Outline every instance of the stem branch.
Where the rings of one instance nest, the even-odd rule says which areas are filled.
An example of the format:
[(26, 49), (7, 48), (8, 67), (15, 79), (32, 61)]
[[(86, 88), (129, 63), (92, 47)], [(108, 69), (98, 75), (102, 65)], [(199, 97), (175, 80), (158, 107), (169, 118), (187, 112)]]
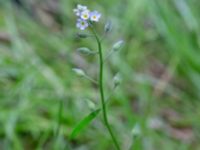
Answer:
[(99, 57), (100, 64), (98, 65), (100, 65), (99, 72), (99, 90), (101, 98), (101, 102), (102, 106), (103, 116), (104, 122), (106, 127), (109, 132), (110, 135), (117, 150), (121, 150), (120, 149), (119, 145), (113, 133), (110, 125), (108, 120), (107, 113), (105, 98), (104, 93), (104, 88), (103, 84), (104, 78), (103, 79), (104, 71), (103, 73), (104, 69), (104, 62), (102, 50), (101, 40), (99, 38), (94, 28), (92, 27), (91, 27), (96, 39), (98, 45)]

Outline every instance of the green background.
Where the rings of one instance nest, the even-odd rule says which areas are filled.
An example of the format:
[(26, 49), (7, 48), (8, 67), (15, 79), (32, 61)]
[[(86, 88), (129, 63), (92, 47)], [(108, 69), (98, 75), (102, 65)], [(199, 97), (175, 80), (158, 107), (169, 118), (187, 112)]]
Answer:
[[(95, 26), (100, 34), (103, 34), (104, 25), (107, 20), (111, 20), (113, 26), (112, 30), (105, 38), (103, 42), (103, 51), (105, 55), (116, 41), (123, 39), (126, 45), (120, 51), (113, 54), (106, 63), (105, 74), (106, 97), (112, 94), (113, 78), (115, 74), (120, 73), (123, 83), (118, 87), (109, 101), (108, 106), (109, 119), (122, 149), (127, 150), (200, 150), (200, 36), (200, 0), (101, 0), (97, 1), (91, 0), (60, 0), (60, 2), (38, 1), (24, 1), (24, 7), (14, 5), (5, 0), (0, 0), (0, 149), (11, 150), (30, 150), (53, 149), (60, 150), (64, 149), (75, 150), (114, 150), (111, 139), (103, 123), (101, 113), (73, 140), (69, 139), (70, 134), (75, 125), (95, 108), (99, 108), (100, 104), (97, 86), (89, 81), (79, 77), (73, 72), (72, 68), (80, 68), (93, 78), (97, 80), (98, 66), (98, 56), (85, 56), (75, 51), (79, 47), (88, 47), (93, 50), (97, 50), (95, 40), (91, 38), (83, 39), (78, 39), (76, 35), (79, 31), (76, 27), (76, 16), (72, 13), (77, 4), (85, 4), (92, 10), (97, 10), (102, 13), (102, 18)], [(61, 120), (61, 128), (56, 143), (54, 137), (57, 126), (57, 117), (60, 99), (64, 102), (63, 107), (63, 114)]]

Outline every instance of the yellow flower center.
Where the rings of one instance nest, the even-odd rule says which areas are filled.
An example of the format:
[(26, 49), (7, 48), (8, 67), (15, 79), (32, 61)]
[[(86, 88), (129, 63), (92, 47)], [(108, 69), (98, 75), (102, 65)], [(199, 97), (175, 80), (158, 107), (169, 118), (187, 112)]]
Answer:
[(86, 14), (82, 17), (87, 18), (88, 18), (88, 14), (87, 16)]

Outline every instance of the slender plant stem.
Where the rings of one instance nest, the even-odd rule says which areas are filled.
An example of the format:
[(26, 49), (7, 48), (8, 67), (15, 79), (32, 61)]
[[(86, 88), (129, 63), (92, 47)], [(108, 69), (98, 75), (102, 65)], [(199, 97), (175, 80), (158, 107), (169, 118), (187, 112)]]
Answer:
[(99, 90), (101, 98), (102, 107), (103, 115), (104, 122), (106, 127), (109, 132), (110, 135), (117, 150), (120, 150), (120, 147), (116, 139), (116, 138), (113, 133), (110, 125), (108, 119), (107, 114), (106, 103), (104, 93), (104, 88), (103, 84), (104, 78), (103, 79), (104, 71), (103, 73), (104, 69), (104, 64), (103, 60), (104, 61), (103, 57), (102, 48), (101, 41), (96, 32), (94, 28), (92, 26), (92, 30), (94, 34), (98, 45), (99, 57), (99, 62), (100, 60), (99, 66), (100, 64), (99, 69)]

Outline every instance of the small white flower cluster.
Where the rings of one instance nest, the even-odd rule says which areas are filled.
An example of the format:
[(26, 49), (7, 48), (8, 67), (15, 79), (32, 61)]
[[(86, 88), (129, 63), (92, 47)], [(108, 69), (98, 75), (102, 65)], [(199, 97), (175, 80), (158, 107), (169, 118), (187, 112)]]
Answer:
[(101, 14), (97, 11), (91, 11), (86, 7), (88, 6), (84, 6), (79, 4), (79, 5), (76, 6), (78, 7), (73, 10), (76, 15), (77, 16), (78, 16), (76, 27), (82, 30), (86, 29), (89, 25), (88, 21), (94, 22), (98, 22), (101, 16)]

